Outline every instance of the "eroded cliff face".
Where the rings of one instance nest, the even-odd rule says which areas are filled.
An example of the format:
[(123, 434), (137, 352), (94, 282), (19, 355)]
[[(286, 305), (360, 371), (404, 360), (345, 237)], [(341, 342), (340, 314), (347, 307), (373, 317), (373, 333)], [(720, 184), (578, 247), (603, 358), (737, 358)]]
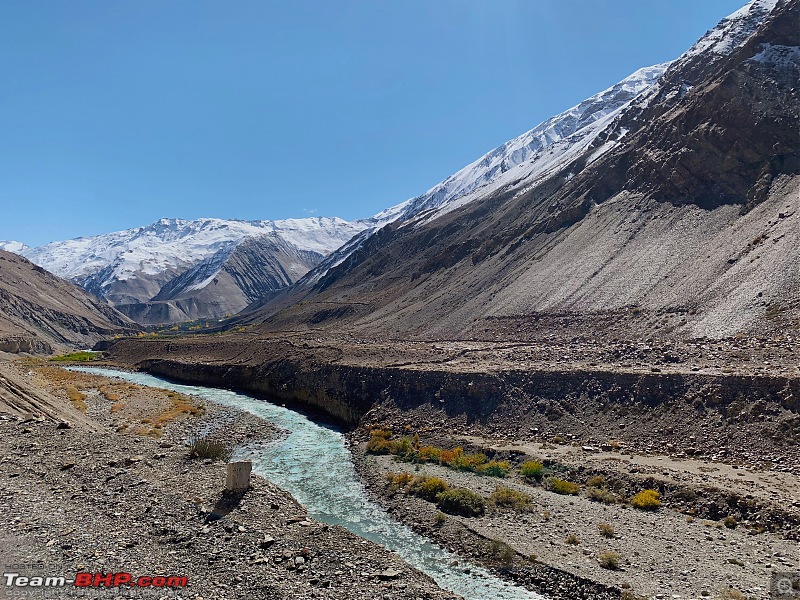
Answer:
[(315, 349), (278, 341), (266, 343), (246, 354), (226, 342), (210, 341), (195, 345), (185, 342), (123, 340), (110, 347), (110, 359), (156, 374), (191, 383), (236, 389), (322, 412), (349, 425), (368, 422), (383, 412), (399, 410), (411, 423), (448, 425), (459, 431), (501, 435), (508, 439), (529, 437), (532, 431), (547, 436), (569, 431), (585, 443), (599, 445), (613, 438), (642, 449), (664, 444), (666, 439), (686, 454), (728, 453), (746, 457), (755, 436), (777, 453), (800, 441), (800, 380), (796, 376), (703, 374), (690, 372), (616, 372), (599, 369), (508, 368), (489, 371), (476, 368), (468, 372), (450, 369), (446, 365), (366, 366), (337, 348)]

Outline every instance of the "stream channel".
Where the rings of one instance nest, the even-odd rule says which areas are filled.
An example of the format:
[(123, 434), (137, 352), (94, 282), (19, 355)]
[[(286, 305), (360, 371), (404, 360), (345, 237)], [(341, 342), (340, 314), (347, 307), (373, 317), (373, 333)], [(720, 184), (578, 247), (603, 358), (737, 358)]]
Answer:
[(255, 450), (246, 448), (237, 449), (234, 459), (251, 459), (254, 473), (269, 480), (289, 493), (307, 508), (310, 517), (320, 522), (343, 527), (360, 536), (395, 552), (410, 565), (432, 577), (440, 587), (456, 593), (468, 600), (545, 600), (543, 596), (494, 576), (486, 569), (465, 562), (461, 557), (438, 546), (389, 515), (381, 506), (370, 500), (355, 470), (343, 433), (335, 427), (317, 423), (299, 412), (239, 393), (222, 389), (179, 384), (143, 373), (133, 373), (99, 368), (76, 367), (72, 369), (201, 397), (211, 402), (249, 412), (273, 424), (287, 433), (285, 437), (260, 446)]

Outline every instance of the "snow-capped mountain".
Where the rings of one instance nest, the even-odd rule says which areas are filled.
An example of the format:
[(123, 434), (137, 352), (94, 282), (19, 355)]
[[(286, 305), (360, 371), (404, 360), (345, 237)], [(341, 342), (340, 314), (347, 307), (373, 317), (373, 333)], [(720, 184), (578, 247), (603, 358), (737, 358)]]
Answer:
[[(756, 0), (719, 23), (675, 62), (637, 75), (498, 148), (422, 195), (383, 214), (394, 222), (367, 236), (366, 231), (331, 255), (289, 291), (241, 316), (234, 323), (259, 324), (262, 331), (308, 327), (368, 337), (429, 340), (541, 340), (557, 337), (620, 335), (646, 340), (682, 335), (714, 338), (788, 331), (798, 318), (800, 279), (797, 254), (800, 174), (800, 104), (797, 97), (800, 78), (800, 0)], [(780, 307), (779, 322), (772, 307)]]
[[(148, 226), (95, 236), (51, 243), (40, 247), (26, 249), (21, 253), (35, 263), (60, 276), (82, 286), (125, 312), (125, 305), (145, 303), (157, 297), (173, 279), (195, 268), (196, 282), (189, 277), (182, 278), (181, 288), (197, 291), (210, 284), (241, 243), (250, 239), (270, 236), (281, 243), (281, 253), (289, 249), (288, 254), (317, 257), (306, 265), (307, 269), (365, 228), (367, 224), (346, 221), (336, 218), (317, 217), (300, 219), (245, 221), (208, 218), (194, 220), (162, 219)], [(193, 318), (219, 315), (194, 309)], [(294, 270), (295, 278), (303, 274)], [(179, 312), (172, 311), (177, 319)]]
[[(537, 126), (531, 130), (484, 155), (419, 196), (387, 209), (362, 222), (368, 225), (357, 236), (331, 254), (306, 276), (305, 283), (317, 281), (330, 269), (340, 264), (368, 238), (381, 228), (390, 223), (433, 219), (510, 184), (533, 183), (581, 156), (630, 104), (633, 100), (652, 87), (670, 64), (665, 63), (638, 70), (620, 82)], [(624, 129), (601, 147), (591, 158), (595, 159), (613, 146), (624, 133)]]
[[(677, 60), (640, 69), (618, 83), (538, 125), (531, 130), (491, 151), (444, 180), (421, 195), (389, 208), (362, 222), (368, 225), (348, 243), (329, 255), (303, 278), (303, 284), (313, 284), (362, 246), (363, 242), (385, 225), (395, 222), (420, 224), (431, 220), (475, 200), (507, 187), (512, 187), (521, 192), (580, 159), (579, 168), (583, 168), (620, 143), (628, 132), (622, 117), (635, 119), (657, 96), (668, 95), (678, 97), (686, 93), (692, 84), (685, 76), (690, 71), (686, 64), (695, 60), (701, 70), (710, 61), (722, 59), (746, 43), (781, 0), (754, 0), (727, 17), (707, 33)], [(685, 79), (677, 85), (661, 85), (666, 72), (680, 69)]]
[(15, 253), (19, 254), (23, 251), (29, 248), (28, 246), (20, 242), (11, 240), (8, 241), (0, 240), (0, 250), (4, 250)]

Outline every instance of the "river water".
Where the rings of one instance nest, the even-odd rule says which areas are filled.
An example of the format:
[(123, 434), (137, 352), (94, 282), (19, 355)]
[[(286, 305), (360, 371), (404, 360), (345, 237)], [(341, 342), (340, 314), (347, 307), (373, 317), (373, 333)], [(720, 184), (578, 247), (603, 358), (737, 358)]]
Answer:
[(543, 596), (495, 577), (485, 569), (465, 562), (458, 556), (438, 546), (393, 518), (378, 504), (370, 500), (356, 472), (342, 432), (333, 427), (316, 423), (301, 413), (233, 391), (199, 386), (183, 385), (142, 373), (131, 373), (99, 368), (77, 367), (73, 369), (105, 376), (119, 378), (142, 385), (162, 388), (198, 396), (208, 401), (249, 412), (274, 424), (288, 433), (286, 437), (253, 449), (239, 448), (234, 458), (252, 460), (254, 472), (286, 490), (307, 508), (310, 517), (324, 523), (339, 525), (398, 554), (409, 564), (432, 577), (440, 587), (454, 592), (469, 600), (544, 600)]

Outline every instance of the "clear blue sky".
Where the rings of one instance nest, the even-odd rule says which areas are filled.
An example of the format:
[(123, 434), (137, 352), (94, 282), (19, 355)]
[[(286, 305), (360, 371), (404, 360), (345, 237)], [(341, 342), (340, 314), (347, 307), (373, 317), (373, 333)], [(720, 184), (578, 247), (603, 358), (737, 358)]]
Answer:
[(420, 193), (489, 150), (643, 67), (675, 58), (718, 21), (744, 4), (744, 0), (295, 0), (282, 1), (128, 0), (3, 0), (0, 11), (0, 239), (16, 239), (30, 245), (144, 225), (162, 217), (281, 218), (320, 215), (363, 218)]

